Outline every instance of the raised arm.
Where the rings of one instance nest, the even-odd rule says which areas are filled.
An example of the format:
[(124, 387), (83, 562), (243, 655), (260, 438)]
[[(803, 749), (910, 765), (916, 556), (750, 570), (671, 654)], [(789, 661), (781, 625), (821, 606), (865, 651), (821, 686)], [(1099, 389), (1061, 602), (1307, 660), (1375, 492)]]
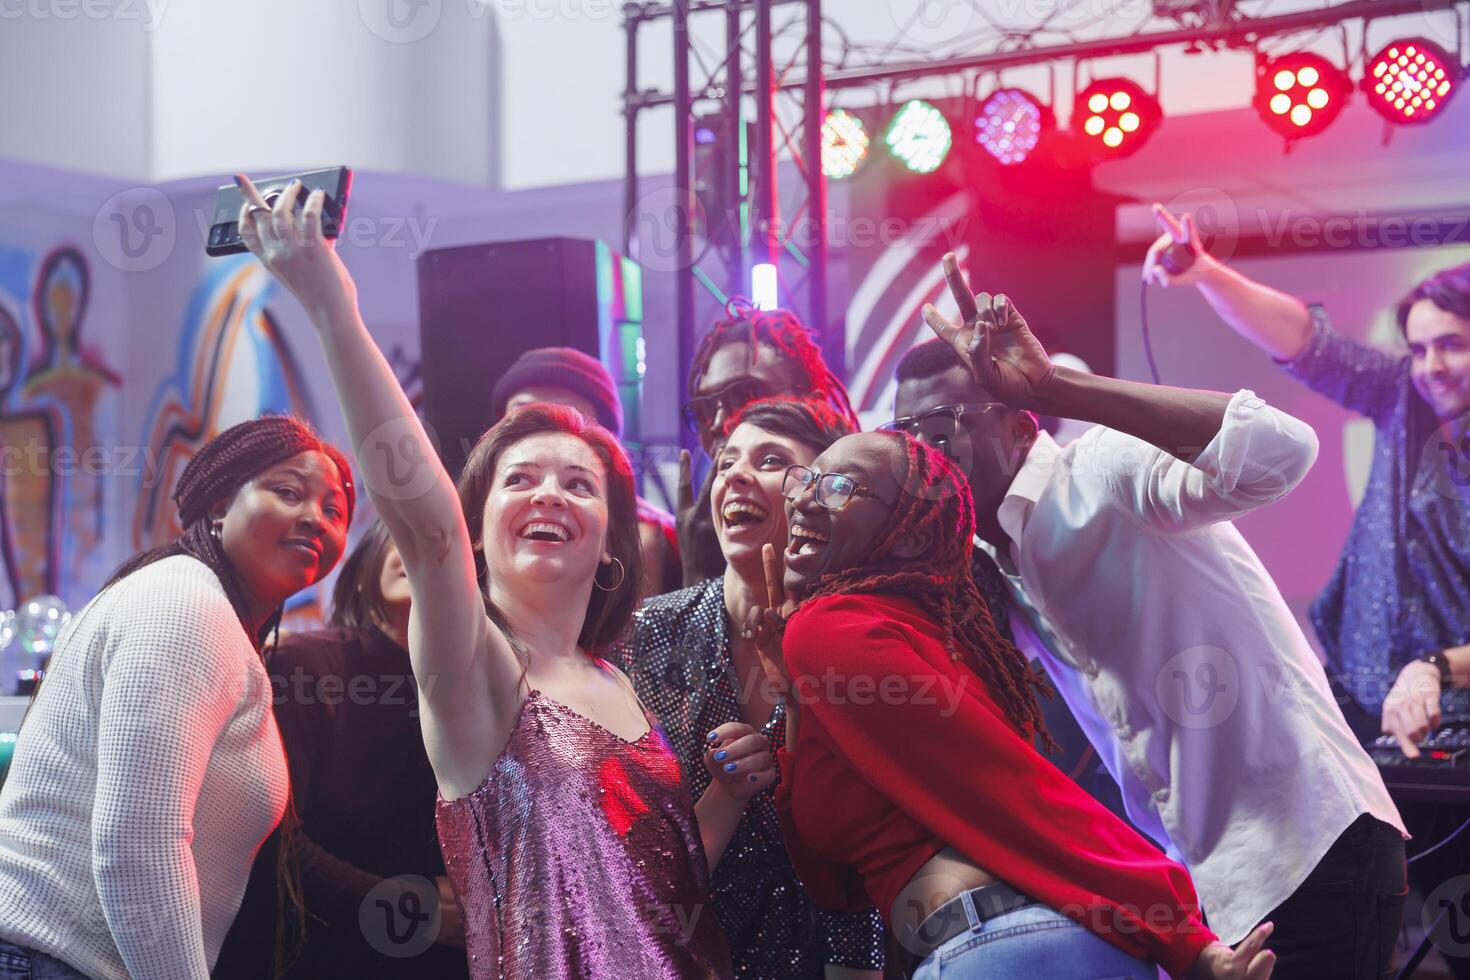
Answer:
[(922, 315), (934, 333), (951, 345), (970, 368), (972, 377), (987, 393), (1013, 406), (1098, 424), (1135, 436), (1187, 461), (1200, 453), (1220, 431), (1231, 396), (1216, 392), (1151, 385), (1092, 375), (1054, 365), (1014, 305), (1003, 294), (973, 293), (951, 252), (943, 257), (945, 277), (959, 306), (961, 322), (956, 325), (927, 303)]
[[(1153, 208), (1162, 233), (1149, 249), (1143, 268), (1144, 279), (1163, 285), (1195, 285), (1215, 312), (1238, 334), (1278, 360), (1285, 361), (1296, 357), (1306, 348), (1312, 333), (1311, 319), (1306, 305), (1299, 299), (1252, 280), (1220, 262), (1206, 251), (1189, 213), (1177, 218), (1158, 203)], [(1178, 274), (1170, 274), (1159, 261), (1162, 254), (1172, 244), (1189, 244), (1197, 255), (1193, 266)]]
[(401, 554), (412, 593), (409, 649), (422, 697), (425, 744), (445, 797), (461, 796), (479, 784), (502, 746), (519, 702), (520, 665), (510, 645), (485, 614), (471, 542), (455, 488), (425, 430), (359, 314), (355, 285), (331, 242), (321, 234), (323, 194), (315, 190), (301, 210), (294, 207), (302, 185), (294, 181), (269, 211), (248, 178), (237, 176), (247, 200), (239, 222), (244, 243), (302, 303), (318, 335), (346, 423), (362, 481)]

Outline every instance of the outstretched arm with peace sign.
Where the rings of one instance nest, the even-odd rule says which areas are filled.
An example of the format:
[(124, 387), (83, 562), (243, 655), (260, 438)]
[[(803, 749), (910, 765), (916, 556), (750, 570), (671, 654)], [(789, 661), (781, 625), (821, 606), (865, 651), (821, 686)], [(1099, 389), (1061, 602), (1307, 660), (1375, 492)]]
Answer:
[(1097, 424), (1131, 434), (1187, 461), (1199, 453), (1219, 432), (1230, 397), (1221, 393), (1144, 384), (1082, 373), (1053, 364), (1013, 304), (1003, 294), (973, 293), (960, 270), (954, 253), (944, 255), (944, 274), (961, 312), (962, 324), (953, 323), (927, 303), (922, 311), (926, 322), (938, 337), (950, 343), (984, 391), (1013, 406)]

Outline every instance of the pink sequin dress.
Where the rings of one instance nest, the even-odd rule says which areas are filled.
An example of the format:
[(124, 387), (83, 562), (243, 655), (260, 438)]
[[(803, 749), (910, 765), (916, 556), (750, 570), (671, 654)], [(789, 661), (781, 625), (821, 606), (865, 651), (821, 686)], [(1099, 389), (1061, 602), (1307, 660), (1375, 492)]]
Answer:
[(466, 797), (437, 803), (437, 826), (446, 869), (464, 908), (467, 948), (472, 977), (512, 980), (684, 980), (731, 977), (730, 957), (710, 899), (707, 865), (690, 798), (681, 781), (678, 761), (657, 727), (632, 743), (534, 689), (526, 699), (507, 745), (483, 783)]

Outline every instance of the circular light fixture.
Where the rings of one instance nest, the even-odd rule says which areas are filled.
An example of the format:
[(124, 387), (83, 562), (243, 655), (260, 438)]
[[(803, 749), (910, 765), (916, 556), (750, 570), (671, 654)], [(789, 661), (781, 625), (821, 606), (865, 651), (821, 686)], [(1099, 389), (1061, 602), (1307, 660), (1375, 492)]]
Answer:
[(1440, 112), (1459, 84), (1462, 67), (1438, 46), (1419, 37), (1391, 42), (1366, 62), (1365, 74), (1361, 85), (1372, 108), (1389, 121), (1398, 124), (1426, 123)]
[(1107, 158), (1123, 157), (1135, 152), (1152, 134), (1162, 119), (1162, 112), (1155, 98), (1130, 79), (1120, 77), (1095, 80), (1079, 93), (1074, 104), (1073, 125), (1095, 155)]
[(934, 105), (921, 100), (911, 100), (900, 108), (888, 126), (884, 139), (892, 155), (911, 171), (926, 174), (937, 170), (947, 156), (952, 144), (951, 128), (944, 116)]
[(1028, 93), (1019, 89), (998, 89), (985, 98), (979, 106), (975, 123), (975, 141), (1005, 166), (1023, 162), (1036, 147), (1043, 132), (1054, 124), (1051, 111)]
[(1327, 127), (1340, 113), (1354, 87), (1347, 73), (1326, 59), (1312, 52), (1297, 52), (1263, 62), (1258, 66), (1253, 104), (1266, 124), (1289, 141), (1315, 135)]
[(850, 176), (857, 171), (865, 159), (868, 151), (870, 139), (860, 118), (842, 109), (834, 109), (827, 113), (822, 126), (822, 166), (824, 174), (830, 179), (842, 179)]

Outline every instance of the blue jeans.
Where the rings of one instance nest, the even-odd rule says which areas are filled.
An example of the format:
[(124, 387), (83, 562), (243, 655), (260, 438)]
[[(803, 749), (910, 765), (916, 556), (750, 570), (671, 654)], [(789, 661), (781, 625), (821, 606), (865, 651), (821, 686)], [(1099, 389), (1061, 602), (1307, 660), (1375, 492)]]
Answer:
[(63, 962), (43, 953), (0, 940), (0, 980), (89, 980), (86, 976)]
[(971, 929), (945, 942), (926, 958), (913, 974), (913, 980), (955, 980), (1020, 978), (1026, 980), (1155, 980), (1160, 975), (1156, 966), (1134, 958), (1049, 907), (1033, 904), (973, 925)]

